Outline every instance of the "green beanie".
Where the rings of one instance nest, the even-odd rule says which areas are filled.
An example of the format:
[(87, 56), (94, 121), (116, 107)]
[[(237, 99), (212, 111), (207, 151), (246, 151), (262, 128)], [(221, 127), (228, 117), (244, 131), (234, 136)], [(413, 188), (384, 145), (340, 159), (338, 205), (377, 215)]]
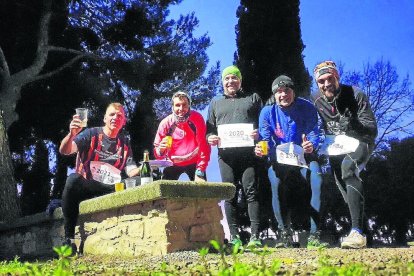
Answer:
[(236, 76), (241, 80), (242, 78), (241, 73), (238, 67), (232, 65), (225, 68), (222, 73), (222, 80), (224, 80), (224, 79), (227, 75), (232, 74)]

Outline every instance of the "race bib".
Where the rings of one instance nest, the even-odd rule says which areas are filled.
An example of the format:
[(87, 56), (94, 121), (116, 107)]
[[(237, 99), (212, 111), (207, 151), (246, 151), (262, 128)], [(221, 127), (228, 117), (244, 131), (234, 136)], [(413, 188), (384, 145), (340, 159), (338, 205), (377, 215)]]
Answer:
[(120, 182), (121, 182), (121, 171), (115, 167), (107, 163), (99, 161), (91, 161), (90, 164), (90, 170), (92, 174), (92, 178), (96, 181), (106, 184), (114, 184)]
[(355, 151), (359, 145), (359, 140), (356, 139), (345, 135), (326, 135), (324, 142), (319, 150), (319, 153), (326, 155), (332, 156), (339, 155), (347, 154)]
[(276, 154), (278, 163), (283, 164), (302, 167), (308, 168), (304, 156), (304, 151), (302, 147), (291, 142), (289, 143), (281, 144), (276, 147)]
[(217, 131), (218, 129), (218, 136), (220, 137), (220, 141), (219, 148), (245, 147), (254, 147), (254, 140), (250, 136), (253, 130), (253, 124), (225, 124), (223, 125), (219, 125)]

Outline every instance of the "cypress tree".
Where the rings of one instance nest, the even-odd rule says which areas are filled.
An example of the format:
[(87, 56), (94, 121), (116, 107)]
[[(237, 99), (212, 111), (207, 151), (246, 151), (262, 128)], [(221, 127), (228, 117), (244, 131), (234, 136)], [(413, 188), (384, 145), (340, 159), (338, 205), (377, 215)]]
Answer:
[(261, 96), (264, 102), (271, 96), (271, 84), (276, 77), (281, 74), (285, 74), (291, 77), (295, 81), (296, 87), (296, 95), (301, 96), (308, 96), (310, 87), (311, 79), (305, 67), (302, 53), (304, 46), (301, 37), (299, 10), (299, 0), (242, 0), (237, 12), (237, 16), (239, 19), (236, 29), (237, 38), (236, 39), (237, 45), (236, 62), (242, 72), (243, 78), (243, 89), (249, 93), (256, 92)]
[[(309, 96), (311, 79), (304, 65), (302, 52), (304, 47), (301, 37), (299, 10), (299, 0), (241, 0), (237, 11), (238, 23), (236, 27), (236, 35), (237, 51), (235, 55), (236, 65), (240, 68), (243, 78), (242, 87), (247, 94), (257, 92), (265, 103), (271, 95), (271, 84), (278, 75), (284, 74), (290, 76), (295, 82), (295, 91), (297, 96)], [(275, 229), (275, 221), (271, 201), (271, 192), (270, 185), (267, 175), (266, 162), (262, 159), (258, 173), (258, 180), (261, 222), (261, 231), (269, 227)]]

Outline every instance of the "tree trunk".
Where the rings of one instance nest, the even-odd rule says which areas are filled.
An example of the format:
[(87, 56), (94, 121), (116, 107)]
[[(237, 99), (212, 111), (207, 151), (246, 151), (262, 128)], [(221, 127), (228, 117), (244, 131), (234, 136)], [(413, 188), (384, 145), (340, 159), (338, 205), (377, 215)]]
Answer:
[(56, 159), (56, 164), (57, 168), (55, 176), (54, 183), (51, 193), (51, 199), (61, 199), (67, 176), (69, 163), (68, 160), (74, 158), (74, 156), (68, 157), (70, 156), (65, 156), (61, 155), (57, 150), (56, 154), (57, 158)]
[(158, 126), (158, 122), (154, 121), (155, 115), (153, 109), (154, 96), (147, 92), (148, 93), (143, 93), (137, 103), (133, 116), (132, 116), (130, 125), (133, 126), (129, 130), (131, 137), (131, 145), (133, 148), (134, 159), (139, 162), (142, 158), (142, 154), (144, 149), (148, 149), (152, 156), (152, 146), (153, 142)]
[(2, 111), (0, 111), (0, 201), (2, 206), (0, 209), (0, 221), (9, 221), (20, 216), (20, 209), (17, 196), (17, 187), (16, 182), (14, 178), (13, 171), (13, 167), (8, 141), (7, 133), (4, 122)]
[(395, 233), (394, 238), (395, 236), (395, 241), (396, 245), (401, 246), (403, 246), (407, 244), (406, 234), (408, 230), (408, 221), (405, 219), (401, 219), (394, 225)]

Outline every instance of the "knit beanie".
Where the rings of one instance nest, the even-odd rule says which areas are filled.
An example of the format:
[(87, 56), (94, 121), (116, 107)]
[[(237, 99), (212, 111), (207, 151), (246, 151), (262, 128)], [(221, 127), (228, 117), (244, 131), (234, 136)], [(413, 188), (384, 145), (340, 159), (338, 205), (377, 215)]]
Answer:
[(314, 70), (314, 76), (315, 80), (318, 80), (319, 77), (323, 75), (328, 73), (334, 75), (339, 81), (339, 75), (335, 62), (331, 61), (324, 61), (317, 65)]
[(225, 68), (222, 73), (222, 80), (224, 80), (224, 79), (227, 75), (232, 74), (236, 76), (241, 80), (242, 78), (241, 73), (238, 67), (232, 65)]
[(179, 91), (175, 93), (174, 93), (171, 99), (172, 101), (172, 105), (173, 103), (174, 98), (178, 97), (182, 97), (183, 96), (187, 98), (189, 103), (190, 108), (191, 106), (191, 98), (189, 94), (183, 91)]
[(272, 93), (274, 93), (281, 87), (288, 87), (294, 89), (294, 83), (291, 78), (285, 75), (279, 75), (273, 82), (271, 88), (272, 89)]

